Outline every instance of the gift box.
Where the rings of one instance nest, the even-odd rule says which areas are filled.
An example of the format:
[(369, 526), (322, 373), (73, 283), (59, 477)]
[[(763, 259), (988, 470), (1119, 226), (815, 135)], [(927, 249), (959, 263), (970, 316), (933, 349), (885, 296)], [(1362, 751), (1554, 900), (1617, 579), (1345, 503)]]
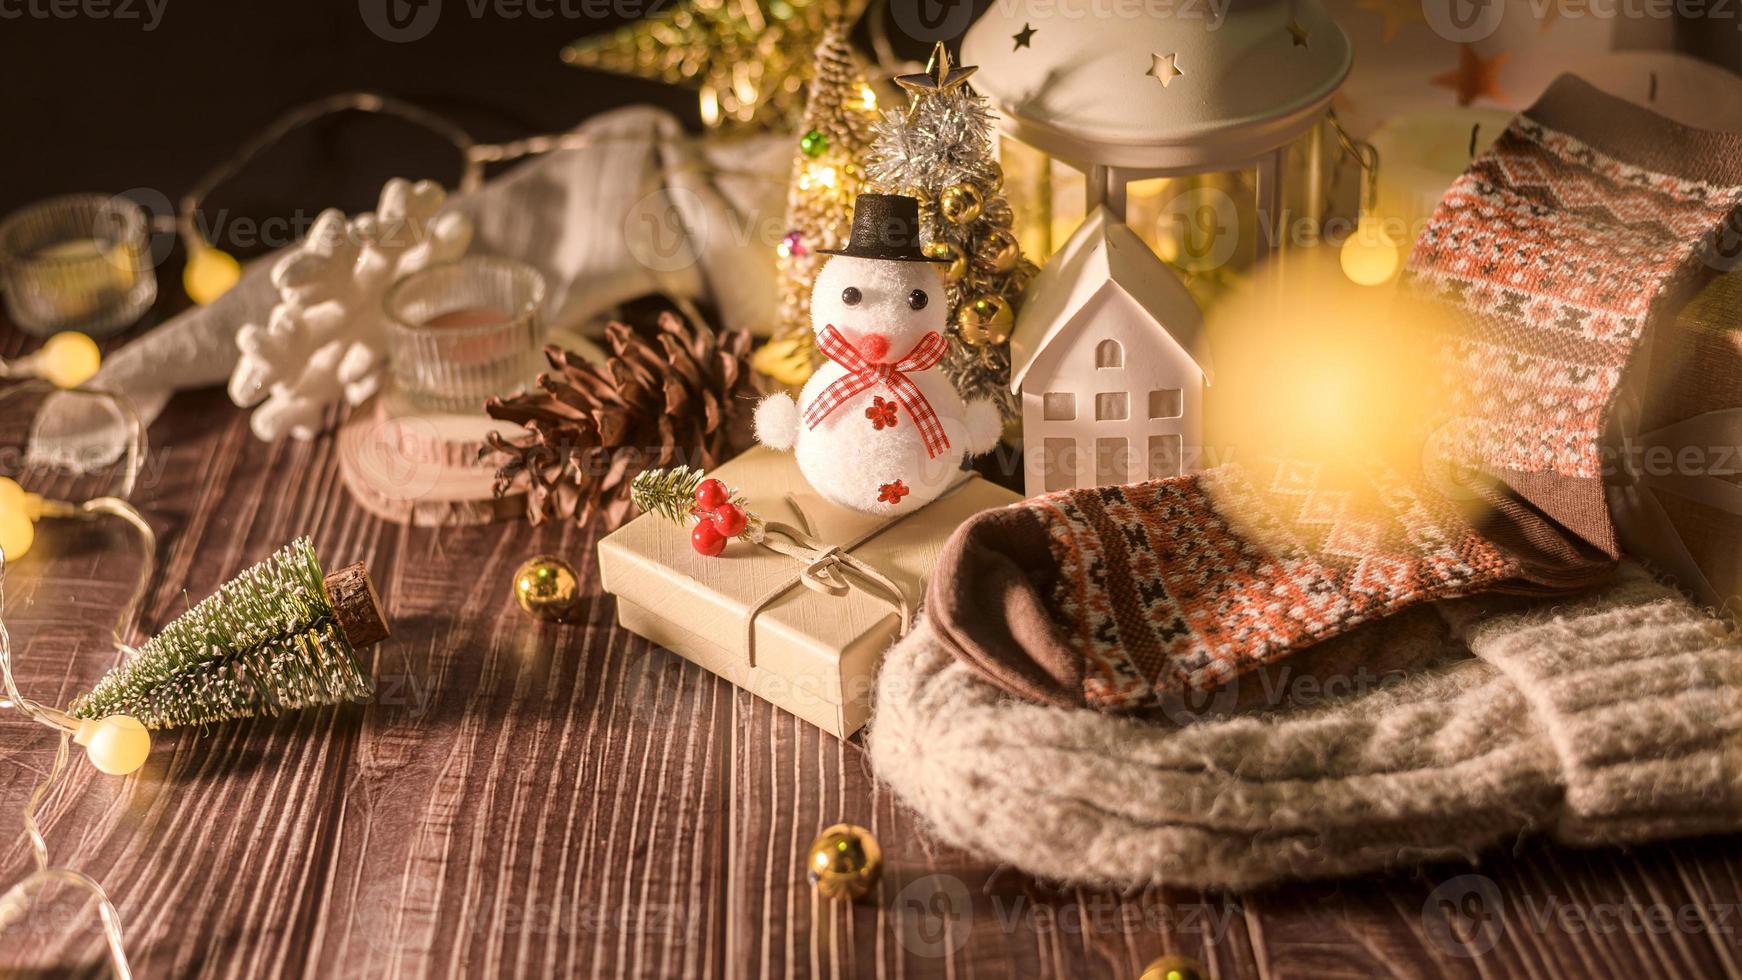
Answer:
[(1605, 470), (1610, 508), (1622, 549), (1666, 573), (1698, 600), (1732, 614), (1742, 612), (1742, 271), (1714, 278), (1669, 324), (1649, 335), (1641, 360), (1617, 404)]
[(764, 544), (734, 539), (719, 557), (704, 557), (691, 547), (689, 531), (656, 514), (644, 514), (603, 539), (598, 547), (602, 588), (616, 597), (620, 624), (838, 737), (847, 737), (866, 724), (877, 664), (922, 603), (926, 582), (950, 533), (975, 513), (1016, 502), (1020, 496), (968, 473), (942, 497), (907, 515), (877, 516), (833, 506), (810, 490), (792, 455), (757, 447), (710, 472), (746, 500), (748, 510), (769, 522), (771, 532)]

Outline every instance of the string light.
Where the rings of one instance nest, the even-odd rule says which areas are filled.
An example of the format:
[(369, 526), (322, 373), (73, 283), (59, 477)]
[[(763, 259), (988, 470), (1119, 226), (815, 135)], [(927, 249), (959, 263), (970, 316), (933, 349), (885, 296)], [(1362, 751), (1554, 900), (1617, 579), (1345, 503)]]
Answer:
[[(72, 743), (83, 747), (92, 765), (103, 773), (122, 777), (139, 770), (149, 756), (151, 739), (141, 722), (123, 714), (87, 721), (30, 700), (21, 694), (13, 674), (10, 635), (4, 620), (4, 586), (10, 563), (23, 555), (35, 538), (34, 523), (44, 517), (94, 519), (107, 515), (122, 518), (140, 535), (144, 548), (137, 584), (112, 633), (115, 644), (125, 655), (133, 653), (125, 638), (146, 596), (155, 572), (156, 540), (150, 526), (126, 499), (135, 487), (145, 451), (144, 429), (131, 405), (118, 396), (86, 388), (70, 388), (67, 393), (107, 400), (127, 424), (129, 438), (119, 497), (101, 497), (79, 504), (50, 500), (28, 492), (11, 479), (0, 479), (0, 708), (14, 709), (59, 734), (55, 757), (43, 781), (35, 787), (25, 804), (22, 819), (35, 870), (0, 895), (0, 931), (31, 914), (35, 896), (53, 884), (86, 892), (95, 901), (114, 976), (122, 980), (132, 980), (118, 910), (99, 883), (79, 870), (52, 865), (37, 814), (41, 805), (65, 773)], [(47, 381), (33, 380), (0, 391), (0, 403), (22, 392), (51, 390)]]
[(78, 388), (96, 374), (101, 364), (101, 352), (94, 340), (82, 333), (62, 332), (51, 336), (36, 352), (10, 362), (0, 361), (0, 378), (38, 378), (60, 389)]
[(198, 305), (208, 305), (233, 287), (240, 280), (241, 270), (239, 262), (229, 254), (209, 245), (194, 245), (183, 270), (183, 282), (185, 293)]
[(1372, 287), (1385, 284), (1396, 276), (1402, 264), (1401, 248), (1387, 232), (1382, 221), (1370, 213), (1363, 213), (1359, 219), (1355, 232), (1346, 238), (1340, 251), (1339, 260), (1344, 274), (1357, 285)]
[(1383, 285), (1395, 278), (1402, 264), (1402, 248), (1389, 234), (1375, 212), (1378, 190), (1379, 153), (1373, 144), (1350, 137), (1333, 111), (1328, 114), (1328, 121), (1339, 140), (1342, 149), (1354, 158), (1363, 171), (1365, 179), (1363, 184), (1356, 231), (1345, 239), (1339, 253), (1339, 262), (1345, 276), (1358, 285), (1370, 287)]
[[(458, 151), (462, 166), (457, 188), (462, 194), (481, 188), (487, 166), (552, 152), (643, 141), (643, 137), (602, 137), (583, 133), (543, 134), (496, 144), (477, 143), (463, 128), (439, 115), (405, 101), (371, 92), (340, 93), (307, 103), (284, 114), (199, 179), (179, 201), (175, 227), (189, 258), (182, 279), (189, 298), (203, 305), (213, 301), (240, 280), (240, 264), (205, 237), (196, 218), (205, 200), (215, 189), (238, 174), (252, 160), (297, 129), (335, 114), (354, 112), (392, 116), (443, 137)], [(865, 85), (859, 95), (867, 111), (875, 110), (877, 99), (870, 87)], [(711, 92), (703, 91), (703, 117), (720, 112), (717, 100), (710, 105)], [(697, 166), (710, 173), (761, 176), (723, 168)], [(709, 142), (699, 137), (686, 138), (697, 148)], [(827, 186), (834, 186), (835, 175), (830, 173)]]

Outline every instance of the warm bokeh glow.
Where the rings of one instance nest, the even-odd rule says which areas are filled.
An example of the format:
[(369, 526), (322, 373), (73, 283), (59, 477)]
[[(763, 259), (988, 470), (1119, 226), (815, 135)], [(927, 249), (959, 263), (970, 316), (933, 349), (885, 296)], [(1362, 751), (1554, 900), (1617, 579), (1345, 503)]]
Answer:
[(1294, 251), (1284, 259), (1282, 286), (1275, 280), (1276, 264), (1212, 310), (1209, 323), (1215, 380), (1206, 393), (1206, 438), (1209, 462), (1252, 455), (1277, 455), (1356, 467), (1385, 458), (1419, 466), (1421, 438), (1431, 409), (1432, 372), (1428, 363), (1424, 311), (1406, 312), (1393, 291), (1357, 287), (1341, 274), (1332, 249)]

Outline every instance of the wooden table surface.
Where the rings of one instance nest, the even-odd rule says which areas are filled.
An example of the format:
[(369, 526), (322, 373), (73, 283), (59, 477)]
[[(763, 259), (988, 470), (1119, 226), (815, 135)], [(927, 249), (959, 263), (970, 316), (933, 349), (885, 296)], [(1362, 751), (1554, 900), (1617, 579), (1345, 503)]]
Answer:
[[(120, 907), (138, 977), (1004, 977), (1133, 978), (1164, 952), (1189, 955), (1212, 977), (1462, 976), (1742, 976), (1742, 860), (1734, 837), (1634, 849), (1575, 852), (1526, 843), (1474, 866), (1438, 865), (1395, 876), (1232, 894), (1161, 888), (1121, 895), (1054, 886), (935, 842), (872, 776), (861, 744), (837, 740), (614, 626), (614, 604), (593, 586), (582, 622), (561, 627), (531, 622), (510, 601), (507, 581), (522, 559), (545, 550), (569, 557), (592, 584), (595, 534), (514, 524), (435, 531), (399, 527), (366, 515), (342, 489), (332, 440), (261, 445), (219, 391), (180, 395), (152, 430), (152, 451), (137, 501), (159, 534), (161, 566), (144, 618), (151, 630), (297, 535), (311, 535), (329, 567), (360, 559), (370, 564), (395, 630), (373, 656), (375, 702), (163, 735), (141, 775), (120, 781), (80, 763), (44, 805), (52, 857), (99, 879)], [(34, 552), (9, 569), (6, 608), (21, 683), (36, 700), (60, 705), (91, 685), (115, 659), (105, 635), (136, 574), (136, 542), (117, 524), (44, 523)], [(0, 937), (0, 975), (104, 974), (93, 909), (62, 893)], [(52, 760), (55, 735), (11, 711), (0, 715), (0, 887), (26, 873), (29, 857), (18, 823), (26, 797)], [(853, 906), (821, 901), (804, 879), (802, 853), (817, 830), (841, 820), (873, 828), (886, 855), (883, 885)], [(98, 481), (28, 470), (30, 488), (67, 497), (97, 493)], [(0, 472), (16, 473), (25, 419), (0, 418)], [(21, 354), (35, 343), (0, 325), (0, 357)]]

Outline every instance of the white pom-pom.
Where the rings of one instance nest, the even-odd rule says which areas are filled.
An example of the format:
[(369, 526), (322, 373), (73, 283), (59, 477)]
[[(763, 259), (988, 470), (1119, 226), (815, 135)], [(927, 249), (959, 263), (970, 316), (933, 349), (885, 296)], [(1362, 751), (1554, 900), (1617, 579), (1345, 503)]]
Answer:
[(798, 410), (796, 402), (787, 394), (773, 394), (758, 404), (754, 417), (754, 429), (756, 438), (761, 444), (780, 451), (790, 451), (796, 441), (798, 426)]
[(968, 431), (968, 454), (979, 455), (992, 451), (997, 445), (1003, 432), (1003, 419), (996, 405), (990, 400), (983, 399), (967, 403), (965, 407), (965, 420)]

